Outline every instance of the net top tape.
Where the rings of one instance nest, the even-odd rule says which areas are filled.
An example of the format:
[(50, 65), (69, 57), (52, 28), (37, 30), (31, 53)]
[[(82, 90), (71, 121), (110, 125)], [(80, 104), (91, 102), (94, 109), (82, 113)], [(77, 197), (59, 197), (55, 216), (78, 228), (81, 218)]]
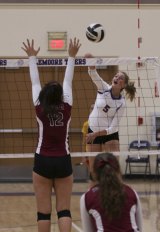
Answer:
[[(143, 150), (144, 151), (126, 151), (116, 152), (112, 152), (115, 156), (126, 157), (129, 155), (135, 157), (145, 157), (149, 155), (150, 156), (155, 156), (160, 155), (160, 150), (151, 150), (147, 151)], [(7, 154), (0, 154), (0, 159), (17, 158), (33, 158), (34, 156), (34, 154), (32, 153), (20, 153), (14, 154), (11, 153)], [(96, 152), (71, 152), (71, 157), (95, 157), (98, 153)]]
[[(143, 63), (159, 63), (159, 58), (157, 57), (142, 57), (141, 59), (135, 58), (126, 57), (116, 58), (86, 58), (88, 59), (81, 57), (83, 58), (76, 58), (75, 61), (75, 66), (103, 66), (116, 65), (129, 64), (136, 63), (134, 64)], [(67, 64), (68, 59), (66, 58), (37, 58), (37, 65), (43, 67), (62, 66), (66, 66)], [(5, 59), (1, 58), (0, 61), (0, 67), (13, 68), (28, 67), (29, 64), (28, 59)]]

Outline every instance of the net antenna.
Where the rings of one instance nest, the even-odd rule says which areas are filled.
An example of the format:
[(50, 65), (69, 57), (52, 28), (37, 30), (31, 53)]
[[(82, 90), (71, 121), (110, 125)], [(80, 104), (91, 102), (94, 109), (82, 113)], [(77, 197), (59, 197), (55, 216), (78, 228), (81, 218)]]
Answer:
[[(138, 34), (137, 43), (138, 47), (137, 45), (138, 51), (138, 58), (139, 62), (137, 63), (137, 67), (139, 68), (144, 65), (141, 62), (141, 45), (142, 41), (141, 32), (141, 22), (140, 18), (141, 13), (140, 4), (140, 0), (137, 0), (137, 7), (138, 17), (137, 22)], [(141, 130), (140, 125), (144, 124), (143, 123), (143, 118), (141, 112), (141, 99), (140, 94), (137, 98), (137, 110), (138, 116), (137, 114), (138, 128), (138, 147), (140, 147), (140, 128)], [(138, 90), (142, 89), (141, 88), (141, 79), (139, 73), (140, 72), (137, 72), (138, 78)], [(140, 159), (139, 153), (138, 155), (138, 159)]]

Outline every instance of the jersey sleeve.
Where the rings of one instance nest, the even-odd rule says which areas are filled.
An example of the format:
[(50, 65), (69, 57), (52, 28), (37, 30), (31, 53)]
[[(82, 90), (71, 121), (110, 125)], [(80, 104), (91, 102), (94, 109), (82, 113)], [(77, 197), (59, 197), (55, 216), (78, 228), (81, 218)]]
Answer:
[(85, 203), (85, 194), (83, 194), (80, 199), (80, 211), (82, 224), (83, 230), (83, 232), (92, 232), (94, 231), (90, 216), (87, 211)]
[(143, 230), (142, 217), (142, 211), (141, 204), (138, 194), (137, 195), (136, 191), (134, 191), (137, 199), (136, 215), (136, 222), (140, 232), (144, 231)]
[(63, 90), (64, 102), (69, 103), (67, 104), (71, 105), (73, 104), (72, 89), (72, 82), (74, 74), (75, 59), (73, 57), (69, 57), (68, 60), (66, 69), (63, 83)]
[(122, 103), (122, 104), (118, 109), (115, 114), (113, 119), (109, 128), (106, 129), (108, 135), (111, 134), (112, 134), (118, 131), (119, 127), (119, 123), (124, 113), (125, 107), (125, 103)]
[(30, 58), (29, 56), (29, 68), (30, 76), (32, 87), (32, 94), (33, 104), (36, 105), (38, 97), (39, 97), (39, 94), (41, 90), (41, 86), (39, 78), (39, 74), (37, 65), (36, 61), (36, 57), (35, 56), (31, 56)]
[(92, 80), (95, 84), (97, 86), (97, 90), (100, 92), (104, 92), (104, 91), (109, 89), (110, 87), (111, 86), (104, 81), (103, 80), (99, 75), (96, 70), (97, 69), (90, 69), (89, 67), (88, 71), (89, 75), (90, 76)]

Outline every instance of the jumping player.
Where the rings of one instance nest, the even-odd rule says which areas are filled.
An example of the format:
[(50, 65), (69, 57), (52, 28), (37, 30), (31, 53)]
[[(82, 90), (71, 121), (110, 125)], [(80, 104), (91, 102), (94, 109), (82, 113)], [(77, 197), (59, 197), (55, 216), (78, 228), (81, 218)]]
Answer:
[(70, 201), (73, 181), (71, 159), (68, 144), (68, 131), (71, 118), (72, 98), (72, 81), (74, 73), (75, 57), (81, 45), (78, 39), (74, 38), (74, 40), (70, 40), (68, 51), (69, 56), (63, 83), (63, 87), (56, 81), (48, 82), (42, 89), (40, 83), (38, 70), (36, 62), (36, 57), (40, 49), (41, 48), (35, 49), (33, 39), (30, 43), (29, 39), (23, 45), (22, 49), (26, 52), (29, 57), (29, 67), (32, 86), (32, 95), (36, 113), (39, 135), (37, 148), (35, 154), (33, 172), (33, 182), (37, 206), (37, 210), (38, 232), (50, 232), (51, 228), (51, 221), (52, 203), (51, 199), (52, 193), (52, 189), (54, 189), (56, 197), (56, 208), (58, 219), (58, 224), (60, 232), (71, 232), (71, 224)]
[(97, 184), (84, 194), (82, 196), (80, 200), (80, 207), (82, 224), (83, 228), (83, 232), (96, 232), (100, 231), (107, 232), (128, 232), (126, 231), (142, 232), (142, 215), (141, 204), (138, 196), (136, 192), (129, 186), (124, 184), (122, 180), (121, 172), (119, 162), (117, 158), (111, 153), (99, 153), (95, 158), (93, 167)]
[[(130, 81), (128, 75), (124, 72), (119, 72), (114, 76), (112, 80), (112, 84), (110, 85), (104, 81), (99, 75), (96, 70), (96, 66), (92, 66), (88, 68), (88, 72), (92, 80), (97, 87), (97, 95), (92, 112), (90, 113), (88, 122), (89, 122), (88, 134), (86, 135), (87, 149), (90, 152), (104, 152), (102, 151), (111, 152), (115, 152), (119, 151), (119, 133), (118, 133), (120, 121), (124, 113), (125, 107), (125, 97), (122, 93), (124, 89), (127, 97), (132, 101), (135, 97), (136, 89), (133, 82)], [(91, 175), (93, 179), (92, 167), (94, 161), (94, 157), (89, 157), (89, 163)], [(94, 57), (90, 54), (86, 54), (85, 57), (88, 58)]]

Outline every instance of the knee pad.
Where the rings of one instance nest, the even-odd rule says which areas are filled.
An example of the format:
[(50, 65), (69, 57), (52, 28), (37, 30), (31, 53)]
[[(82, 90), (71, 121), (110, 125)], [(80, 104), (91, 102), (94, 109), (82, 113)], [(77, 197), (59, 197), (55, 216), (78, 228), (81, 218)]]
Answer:
[(40, 212), (37, 212), (37, 221), (42, 220), (50, 220), (51, 216), (50, 212), (49, 214), (45, 214)]
[(57, 213), (58, 219), (62, 217), (70, 217), (71, 219), (71, 215), (70, 210), (62, 210), (58, 212)]

